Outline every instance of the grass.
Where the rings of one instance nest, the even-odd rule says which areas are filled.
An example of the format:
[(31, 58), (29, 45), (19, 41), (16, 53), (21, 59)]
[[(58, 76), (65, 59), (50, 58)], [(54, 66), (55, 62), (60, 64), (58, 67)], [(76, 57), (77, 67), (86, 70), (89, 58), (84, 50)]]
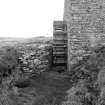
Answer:
[(71, 86), (72, 86), (68, 76), (63, 76), (61, 73), (61, 75), (57, 73), (51, 72), (45, 72), (37, 76), (33, 76), (28, 79), (23, 82), (23, 85), (25, 81), (26, 82), (30, 84), (29, 85), (23, 88), (22, 86), (22, 88), (18, 88), (18, 94), (14, 94), (13, 90), (12, 92), (11, 90), (10, 98), (13, 102), (16, 105), (60, 105), (64, 100), (65, 102), (65, 98), (67, 95), (67, 90), (69, 90)]

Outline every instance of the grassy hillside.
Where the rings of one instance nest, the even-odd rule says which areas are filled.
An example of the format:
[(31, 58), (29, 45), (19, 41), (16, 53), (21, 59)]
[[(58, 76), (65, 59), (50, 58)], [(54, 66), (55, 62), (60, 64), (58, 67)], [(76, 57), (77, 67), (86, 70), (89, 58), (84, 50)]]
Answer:
[[(10, 46), (4, 43), (4, 45), (0, 50), (0, 79), (0, 92), (0, 105), (104, 105), (105, 103), (105, 47), (104, 45), (100, 45), (93, 48), (90, 48), (91, 52), (87, 57), (85, 57), (74, 65), (72, 65), (72, 70), (68, 73), (60, 73), (62, 74), (52, 71), (51, 72), (51, 68), (46, 68), (50, 62), (51, 64), (51, 57), (50, 53), (51, 49), (52, 49), (51, 44), (52, 39), (46, 39), (42, 41), (43, 37), (42, 36), (40, 40), (40, 38), (34, 40), (34, 38), (30, 39), (25, 39), (23, 43), (22, 41), (23, 39), (18, 41), (17, 40), (18, 44)], [(18, 59), (16, 58), (19, 58), (23, 61), (19, 63)], [(8, 39), (9, 41), (14, 39)], [(41, 71), (39, 72), (36, 71)]]
[[(42, 66), (41, 67), (45, 67), (41, 69), (44, 69), (45, 68), (45, 71), (47, 69), (48, 66), (47, 66), (49, 63), (46, 62), (50, 62), (48, 61), (49, 58), (48, 57), (49, 56), (49, 53), (48, 52), (49, 50), (48, 50), (51, 45), (50, 40), (52, 40), (51, 38), (45, 38), (45, 37), (37, 37), (37, 38), (23, 39), (23, 38), (0, 38), (0, 103), (1, 105), (15, 105), (11, 103), (11, 101), (10, 98), (7, 96), (11, 94), (11, 92), (15, 93), (15, 87), (14, 84), (16, 81), (19, 81), (19, 82), (25, 80), (25, 78), (27, 78), (30, 77), (31, 74), (34, 72), (35, 74), (37, 70), (40, 70), (40, 69), (38, 69), (38, 67)], [(22, 61), (21, 61), (22, 63), (20, 63), (19, 58), (21, 58)], [(40, 66), (38, 66), (39, 64), (37, 63), (37, 61), (40, 62)], [(26, 62), (27, 63), (27, 65), (24, 65), (24, 62)], [(25, 71), (27, 69), (29, 70), (27, 72)], [(33, 64), (33, 62), (36, 62), (36, 63)], [(48, 56), (44, 54), (48, 54)], [(47, 64), (45, 65), (45, 61)], [(32, 73), (30, 72), (31, 69)], [(38, 64), (37, 66), (36, 63)], [(28, 61), (26, 59), (28, 59)], [(12, 89), (12, 91), (10, 91)]]

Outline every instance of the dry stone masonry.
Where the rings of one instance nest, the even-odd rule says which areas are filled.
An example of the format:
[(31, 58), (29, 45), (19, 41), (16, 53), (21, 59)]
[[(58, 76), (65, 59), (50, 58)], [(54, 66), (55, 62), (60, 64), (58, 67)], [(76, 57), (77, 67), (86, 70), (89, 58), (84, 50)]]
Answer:
[(68, 67), (70, 71), (71, 64), (75, 64), (78, 60), (81, 60), (83, 56), (87, 56), (90, 52), (89, 52), (88, 48), (96, 46), (98, 44), (104, 44), (105, 42), (105, 0), (65, 0), (64, 21), (67, 21), (68, 41)]
[(37, 49), (30, 52), (24, 52), (23, 50), (23, 53), (21, 57), (19, 59), (21, 66), (21, 70), (24, 72), (39, 73), (43, 71), (46, 71), (50, 69), (52, 62), (52, 58), (51, 57), (52, 53), (52, 49), (51, 45), (45, 44), (41, 45), (37, 48)]

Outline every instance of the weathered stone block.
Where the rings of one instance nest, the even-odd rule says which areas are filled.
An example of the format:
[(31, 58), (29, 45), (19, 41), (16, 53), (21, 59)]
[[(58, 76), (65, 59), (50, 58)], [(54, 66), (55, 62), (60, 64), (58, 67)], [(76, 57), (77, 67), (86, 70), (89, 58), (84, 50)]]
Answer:
[[(68, 29), (67, 27), (68, 33), (68, 54), (69, 70), (70, 68), (70, 63), (71, 65), (74, 61), (71, 59), (74, 54), (73, 53), (74, 51), (71, 51), (75, 49), (75, 53), (76, 51), (77, 53), (79, 48), (80, 49), (82, 47), (81, 55), (83, 55), (83, 52), (85, 52), (85, 46), (89, 47), (93, 47), (98, 44), (105, 43), (105, 15), (104, 17), (105, 11), (105, 1), (103, 0), (65, 0), (64, 21), (68, 21), (67, 22)], [(78, 57), (78, 53), (77, 54), (77, 59)], [(78, 47), (75, 47), (76, 46)], [(77, 48), (77, 51), (76, 50)], [(87, 53), (88, 55), (88, 52)]]

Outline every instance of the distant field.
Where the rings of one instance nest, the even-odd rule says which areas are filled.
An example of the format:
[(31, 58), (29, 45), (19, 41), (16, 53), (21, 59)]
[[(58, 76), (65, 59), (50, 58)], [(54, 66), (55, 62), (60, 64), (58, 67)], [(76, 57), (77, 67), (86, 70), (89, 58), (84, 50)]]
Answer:
[(53, 39), (50, 37), (40, 37), (26, 38), (12, 38), (8, 37), (10, 38), (6, 37), (7, 38), (3, 37), (0, 37), (0, 47), (9, 46), (16, 46), (22, 44), (29, 44), (41, 42), (39, 43), (43, 42), (41, 43), (45, 42), (50, 41)]

